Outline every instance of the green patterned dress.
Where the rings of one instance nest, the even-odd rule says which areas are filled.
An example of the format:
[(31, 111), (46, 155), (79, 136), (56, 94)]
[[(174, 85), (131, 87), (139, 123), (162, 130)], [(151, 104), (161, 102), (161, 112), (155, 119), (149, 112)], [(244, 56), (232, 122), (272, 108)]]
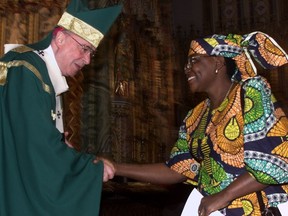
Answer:
[[(260, 76), (255, 76), (235, 85), (227, 97), (217, 109), (211, 110), (209, 105), (210, 103), (209, 99), (202, 102), (193, 109), (189, 111), (179, 131), (179, 136), (177, 141), (171, 152), (170, 159), (166, 164), (172, 169), (188, 177), (188, 182), (196, 186), (199, 190), (205, 196), (217, 193), (221, 191), (234, 181), (238, 176), (247, 171), (252, 175), (260, 182), (266, 184), (271, 184), (262, 193), (264, 203), (269, 206), (276, 206), (280, 203), (288, 201), (287, 191), (288, 193), (288, 144), (287, 140), (288, 130), (288, 120), (271, 93), (270, 87), (266, 80)], [(235, 200), (226, 208), (221, 210), (224, 215), (260, 215), (259, 203), (255, 192)]]

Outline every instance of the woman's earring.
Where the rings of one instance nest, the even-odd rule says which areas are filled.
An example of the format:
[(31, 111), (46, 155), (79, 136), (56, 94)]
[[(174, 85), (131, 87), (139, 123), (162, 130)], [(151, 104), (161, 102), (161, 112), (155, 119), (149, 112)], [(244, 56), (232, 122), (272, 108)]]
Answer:
[(218, 69), (216, 69), (215, 72), (215, 74), (218, 74)]

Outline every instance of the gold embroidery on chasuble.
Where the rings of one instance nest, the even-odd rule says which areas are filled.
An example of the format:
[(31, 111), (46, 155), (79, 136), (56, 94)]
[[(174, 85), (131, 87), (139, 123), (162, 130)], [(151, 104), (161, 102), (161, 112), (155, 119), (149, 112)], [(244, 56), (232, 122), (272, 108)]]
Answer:
[[(8, 72), (8, 69), (12, 67), (16, 67), (23, 66), (29, 69), (40, 81), (42, 85), (43, 90), (49, 94), (51, 94), (51, 91), (50, 86), (45, 83), (44, 82), (40, 73), (34, 66), (29, 63), (25, 61), (20, 60), (22, 61), (15, 60), (15, 61), (4, 62), (0, 62), (0, 86), (2, 85), (3, 87), (6, 83), (7, 76)], [(51, 110), (51, 116), (53, 120), (57, 119), (55, 118), (56, 114), (53, 114), (53, 110)]]
[(27, 46), (20, 46), (18, 47), (17, 47), (13, 49), (12, 50), (12, 51), (20, 53), (29, 52), (27, 51), (31, 51), (35, 50)]
[(14, 60), (16, 61), (4, 62), (0, 62), (0, 85), (4, 85), (6, 82), (7, 75), (8, 71), (9, 68), (14, 67), (23, 66), (27, 68), (31, 71), (32, 71), (35, 76), (39, 79), (42, 84), (43, 90), (50, 94), (51, 94), (51, 90), (49, 86), (46, 84), (44, 82), (40, 73), (34, 66), (29, 63), (25, 61), (20, 60), (22, 61)]
[(3, 62), (0, 62), (0, 86), (4, 86), (5, 82), (6, 83), (8, 68), (7, 63)]
[(88, 24), (66, 12), (65, 11), (58, 23), (58, 25), (63, 27), (79, 35), (81, 35), (82, 38), (89, 42), (95, 47), (97, 47), (104, 36), (101, 32)]
[(244, 149), (243, 145), (244, 139), (242, 134), (244, 123), (241, 107), (241, 99), (240, 95), (241, 85), (236, 85), (229, 95), (216, 111), (214, 110), (212, 118), (207, 128), (206, 133), (210, 135), (214, 150), (221, 156), (222, 161), (232, 166), (237, 167), (244, 167)]

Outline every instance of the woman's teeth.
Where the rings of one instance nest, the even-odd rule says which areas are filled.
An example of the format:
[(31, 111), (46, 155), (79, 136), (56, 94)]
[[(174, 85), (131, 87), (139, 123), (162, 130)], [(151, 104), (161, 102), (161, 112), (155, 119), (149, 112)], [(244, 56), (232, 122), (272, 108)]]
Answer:
[(188, 78), (188, 82), (189, 81), (195, 78), (195, 76), (192, 76)]

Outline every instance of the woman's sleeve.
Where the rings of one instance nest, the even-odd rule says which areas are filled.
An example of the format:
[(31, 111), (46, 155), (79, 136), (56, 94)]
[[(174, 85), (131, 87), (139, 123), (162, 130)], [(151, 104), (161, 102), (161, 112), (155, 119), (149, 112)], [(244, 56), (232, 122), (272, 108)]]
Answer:
[(174, 170), (175, 171), (187, 177), (188, 178), (188, 182), (194, 185), (198, 184), (197, 183), (197, 180), (199, 168), (199, 163), (194, 159), (193, 159), (189, 149), (188, 136), (187, 132), (186, 123), (187, 118), (191, 115), (191, 111), (190, 111), (183, 122), (183, 123), (180, 128), (178, 134), (178, 138), (174, 146), (171, 151), (169, 161), (166, 162), (167, 166)]
[(287, 118), (284, 113), (278, 105), (279, 105), (271, 93), (270, 86), (264, 78), (259, 76), (250, 79), (244, 83), (243, 88), (242, 95), (244, 107), (244, 160), (247, 170), (260, 182), (264, 184), (280, 184), (288, 182), (288, 144), (287, 140), (288, 124)]

